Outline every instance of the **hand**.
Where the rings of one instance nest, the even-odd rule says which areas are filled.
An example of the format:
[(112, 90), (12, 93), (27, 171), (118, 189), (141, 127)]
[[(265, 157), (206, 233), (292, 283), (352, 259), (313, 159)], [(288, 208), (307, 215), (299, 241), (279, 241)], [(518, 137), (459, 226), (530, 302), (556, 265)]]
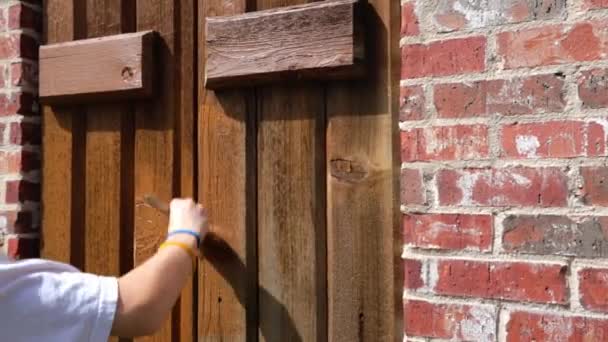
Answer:
[(189, 230), (200, 235), (201, 240), (203, 240), (208, 231), (207, 222), (208, 222), (206, 210), (201, 205), (196, 203), (191, 199), (173, 199), (170, 204), (170, 215), (168, 232), (176, 230)]

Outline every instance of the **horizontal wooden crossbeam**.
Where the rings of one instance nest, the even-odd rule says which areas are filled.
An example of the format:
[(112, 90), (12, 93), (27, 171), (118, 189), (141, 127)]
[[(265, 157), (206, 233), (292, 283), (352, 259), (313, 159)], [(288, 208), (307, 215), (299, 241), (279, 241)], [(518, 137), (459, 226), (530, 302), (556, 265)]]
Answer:
[(357, 0), (338, 0), (336, 1), (324, 1), (303, 5), (293, 6), (232, 16), (206, 18), (206, 87), (213, 88), (245, 86), (288, 79), (348, 79), (360, 77), (363, 73), (364, 45), (359, 12), (361, 7)]
[(151, 31), (140, 32), (116, 35), (43, 46), (40, 49), (40, 80), (39, 91), (41, 102), (49, 104), (73, 104), (150, 97), (153, 92), (153, 75), (158, 72), (154, 67), (154, 47), (155, 33)]

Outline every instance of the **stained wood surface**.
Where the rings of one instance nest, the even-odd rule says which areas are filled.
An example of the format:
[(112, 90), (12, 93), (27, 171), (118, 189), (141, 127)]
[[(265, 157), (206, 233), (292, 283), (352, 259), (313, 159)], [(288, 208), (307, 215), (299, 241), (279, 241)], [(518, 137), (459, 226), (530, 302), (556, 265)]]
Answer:
[[(198, 58), (199, 72), (198, 86), (199, 94), (199, 199), (208, 209), (212, 228), (227, 245), (228, 252), (202, 248), (216, 255), (209, 255), (200, 263), (198, 296), (199, 308), (199, 341), (233, 341), (238, 342), (255, 341), (257, 336), (257, 294), (256, 253), (255, 154), (255, 107), (252, 103), (253, 93), (240, 90), (223, 91), (218, 93), (204, 88), (205, 44), (199, 44)], [(212, 15), (229, 15), (243, 13), (246, 9), (246, 0), (232, 1), (229, 7), (224, 0), (210, 0), (199, 3), (199, 42), (204, 41), (206, 33), (203, 18)]]
[[(176, 130), (178, 134), (178, 140), (176, 152), (176, 158), (179, 162), (179, 197), (198, 198), (195, 172), (197, 161), (197, 148), (196, 123), (197, 123), (195, 102), (197, 91), (197, 83), (195, 58), (196, 54), (195, 48), (196, 34), (196, 0), (181, 0), (179, 10), (179, 17), (176, 23), (179, 27), (180, 34), (175, 38), (180, 40), (176, 52), (176, 61), (181, 67), (177, 69), (176, 74), (179, 90), (177, 94), (178, 102)], [(198, 340), (196, 324), (197, 304), (195, 298), (197, 283), (196, 269), (193, 275), (182, 291), (179, 301), (179, 342), (193, 342)]]
[[(52, 108), (44, 105), (42, 113), (43, 117), (43, 140), (44, 144), (42, 176), (44, 180), (42, 184), (42, 201), (45, 207), (42, 213), (43, 239), (42, 257), (49, 259), (72, 264), (80, 268), (84, 267), (84, 239), (83, 228), (84, 184), (84, 118), (78, 108)], [(76, 17), (83, 15), (78, 4), (68, 0), (47, 0), (44, 10), (47, 16), (45, 23), (46, 42), (53, 43), (67, 41), (81, 37), (83, 29), (76, 24)]]
[[(180, 175), (176, 166), (177, 160), (175, 155), (176, 145), (176, 119), (179, 114), (176, 107), (177, 95), (181, 90), (181, 85), (176, 82), (175, 70), (180, 69), (175, 57), (175, 34), (174, 21), (177, 2), (172, 0), (147, 0), (137, 2), (137, 31), (150, 30), (158, 31), (160, 38), (157, 54), (157, 63), (164, 67), (157, 69), (159, 79), (158, 93), (163, 95), (150, 100), (137, 103), (135, 115), (135, 183), (134, 193), (136, 199), (141, 199), (147, 194), (154, 194), (161, 200), (168, 202), (177, 194)], [(167, 217), (156, 210), (145, 205), (135, 205), (135, 264), (139, 265), (154, 254), (166, 236), (168, 222)], [(178, 333), (179, 322), (175, 315), (180, 309), (176, 309), (171, 317), (165, 321), (160, 331), (152, 337), (140, 338), (136, 341), (172, 341), (172, 337)], [(172, 326), (173, 318), (177, 324)]]
[[(153, 76), (156, 72), (154, 61), (154, 32), (144, 32), (120, 34), (120, 25), (118, 28), (99, 33), (100, 38), (90, 39), (46, 45), (40, 48), (40, 82), (39, 89), (41, 102), (55, 104), (95, 102), (135, 98), (143, 98), (151, 96), (153, 92)], [(92, 28), (98, 24), (91, 22), (88, 26)], [(121, 16), (120, 8), (115, 14)], [(104, 4), (104, 2), (94, 2), (93, 4)], [(86, 12), (92, 13), (89, 7)], [(112, 36), (110, 32), (118, 32)]]
[(358, 29), (358, 0), (340, 0), (338, 1), (322, 1), (317, 3), (257, 11), (234, 16), (222, 17), (207, 17), (207, 34), (205, 38), (206, 50), (206, 87), (211, 88), (218, 88), (230, 86), (248, 86), (259, 83), (290, 79), (343, 79), (359, 77), (363, 75), (362, 65), (364, 52), (362, 36)]
[(328, 217), (328, 297), (329, 341), (402, 341), (402, 274), (400, 264), (401, 240), (399, 227), (398, 182), (396, 172), (399, 168), (399, 158), (396, 152), (397, 140), (397, 121), (398, 57), (398, 23), (399, 3), (394, 1), (370, 0), (365, 10), (366, 16), (365, 24), (369, 51), (370, 79), (364, 82), (330, 83), (327, 90), (328, 129), (327, 133)]
[(326, 265), (324, 137), (324, 100), (322, 88), (312, 84), (307, 86), (276, 88), (264, 88), (259, 91), (258, 174), (258, 241), (260, 293), (259, 297), (260, 341), (326, 341)]

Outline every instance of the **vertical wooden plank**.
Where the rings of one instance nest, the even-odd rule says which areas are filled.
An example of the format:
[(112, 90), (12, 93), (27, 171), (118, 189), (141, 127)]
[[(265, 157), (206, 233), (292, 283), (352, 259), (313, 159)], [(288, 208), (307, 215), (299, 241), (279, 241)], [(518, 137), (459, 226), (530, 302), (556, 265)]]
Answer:
[[(223, 91), (218, 93), (204, 89), (204, 43), (198, 46), (199, 73), (198, 78), (199, 100), (199, 198), (209, 211), (212, 227), (229, 247), (230, 251), (216, 251), (218, 258), (208, 254), (199, 269), (199, 341), (255, 341), (257, 337), (257, 302), (255, 215), (255, 115), (251, 92), (240, 90)], [(199, 1), (198, 42), (205, 42), (205, 17), (209, 16), (238, 14), (246, 11), (246, 0), (228, 2), (221, 0)]]
[[(258, 91), (258, 213), (259, 297), (260, 327), (259, 336), (262, 341), (327, 341), (326, 320), (326, 221), (325, 208), (326, 204), (325, 159), (325, 114), (323, 85), (319, 83), (273, 86), (262, 88)], [(304, 0), (257, 0), (257, 10), (311, 2)]]
[(398, 40), (399, 1), (370, 0), (364, 9), (369, 79), (361, 82), (336, 82), (329, 84), (327, 93), (328, 131), (327, 135), (328, 229), (328, 295), (329, 341), (402, 341), (402, 279), (400, 263), (401, 237), (399, 223), (398, 182), (399, 158), (396, 152), (397, 140)]
[[(133, 115), (125, 104), (94, 104), (87, 106), (86, 141), (85, 238), (85, 271), (97, 274), (118, 276), (128, 271), (133, 266), (132, 249), (132, 216), (127, 213), (132, 205), (132, 169), (131, 165), (132, 153), (132, 128)], [(113, 0), (86, 0), (87, 39), (122, 33), (129, 15), (123, 12), (123, 6), (129, 1)], [(130, 12), (131, 17), (136, 13)], [(118, 338), (111, 338), (113, 342)]]
[[(122, 202), (133, 200), (121, 197), (121, 183), (122, 139), (121, 133), (123, 116), (127, 115), (124, 105), (108, 104), (92, 104), (87, 107), (86, 160), (86, 173), (85, 260), (85, 271), (99, 274), (117, 276), (121, 274), (121, 240), (126, 238), (121, 230), (121, 212)], [(92, 38), (121, 33), (121, 0), (87, 0), (87, 37)]]
[[(84, 236), (83, 232), (84, 220), (84, 116), (75, 108), (54, 108), (44, 105), (43, 112), (43, 164), (42, 203), (44, 203), (42, 210), (43, 242), (42, 255), (45, 258), (72, 264), (81, 269), (84, 265)], [(46, 44), (70, 41), (83, 36), (82, 27), (77, 24), (84, 8), (80, 3), (67, 0), (48, 0), (44, 2)]]
[[(137, 30), (156, 30), (161, 38), (157, 48), (157, 62), (159, 66), (157, 78), (157, 97), (153, 100), (141, 101), (137, 106), (135, 116), (135, 198), (141, 198), (147, 194), (153, 194), (162, 200), (169, 201), (178, 193), (179, 177), (175, 156), (175, 124), (178, 114), (176, 109), (177, 95), (180, 85), (176, 83), (175, 70), (179, 70), (175, 56), (175, 0), (136, 0), (136, 14)], [(167, 217), (144, 205), (136, 205), (135, 210), (135, 263), (140, 264), (155, 253), (161, 242), (165, 239), (168, 222)], [(168, 318), (158, 333), (150, 337), (138, 339), (138, 341), (160, 341), (165, 342), (177, 340), (179, 331), (172, 328), (179, 326), (179, 322), (172, 324), (173, 320)]]
[[(197, 140), (196, 133), (196, 96), (197, 90), (195, 85), (196, 73), (195, 55), (196, 51), (196, 0), (180, 0), (179, 5), (179, 18), (176, 19), (179, 29), (176, 35), (176, 55), (180, 67), (177, 71), (177, 82), (179, 86), (178, 101), (178, 118), (177, 122), (178, 142), (176, 152), (176, 158), (179, 162), (180, 181), (179, 190), (179, 196), (197, 198), (195, 173)], [(196, 322), (197, 303), (194, 301), (195, 297), (197, 273), (188, 281), (181, 294), (179, 302), (179, 334), (181, 342), (189, 342), (196, 341), (197, 332)]]
[(258, 185), (259, 221), (258, 226), (259, 270), (260, 340), (265, 341), (326, 341), (326, 275), (325, 189), (324, 104), (323, 89), (315, 83), (307, 86), (288, 86), (263, 88), (260, 93), (258, 145)]

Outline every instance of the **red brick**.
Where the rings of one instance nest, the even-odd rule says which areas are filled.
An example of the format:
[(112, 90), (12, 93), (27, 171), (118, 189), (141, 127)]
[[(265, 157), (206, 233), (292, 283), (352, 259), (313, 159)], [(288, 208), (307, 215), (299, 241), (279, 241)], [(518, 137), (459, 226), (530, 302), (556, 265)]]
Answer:
[(506, 341), (509, 342), (532, 341), (588, 342), (593, 342), (608, 341), (608, 320), (583, 317), (560, 316), (560, 315), (548, 313), (536, 313), (520, 311), (510, 313), (506, 328), (507, 332)]
[(584, 5), (587, 9), (591, 9), (604, 8), (608, 7), (608, 0), (583, 0)]
[(422, 86), (412, 86), (410, 87), (401, 87), (400, 96), (400, 121), (416, 120), (424, 119), (425, 105), (425, 97)]
[(440, 214), (409, 214), (404, 216), (404, 239), (406, 244), (410, 244), (416, 247), (433, 249), (489, 251), (491, 247), (493, 235), (493, 221), (490, 215), (441, 214)]
[(414, 78), (428, 76), (444, 76), (474, 72), (479, 72), (485, 70), (486, 41), (486, 37), (471, 37), (433, 42), (426, 45), (422, 44), (417, 44), (405, 45), (402, 49), (402, 78)]
[(38, 114), (38, 107), (35, 101), (34, 96), (28, 93), (16, 92), (17, 93), (5, 94), (0, 94), (0, 116), (7, 116), (16, 114), (29, 115), (33, 115)]
[(426, 204), (426, 200), (425, 191), (423, 183), (423, 176), (421, 170), (411, 169), (401, 169), (401, 203), (405, 205), (422, 205)]
[(8, 10), (5, 8), (0, 8), (0, 33), (5, 32), (7, 29), (7, 24)]
[(536, 206), (543, 207), (566, 206), (568, 193), (567, 182), (567, 177), (561, 169), (549, 167), (545, 168), (513, 167), (512, 168), (492, 169), (488, 168), (478, 169), (452, 170), (440, 170), (437, 175), (437, 184), (439, 205), (490, 206)]
[(10, 204), (18, 203), (28, 201), (40, 202), (40, 185), (38, 184), (23, 180), (16, 180), (14, 181), (6, 181), (6, 192), (5, 203)]
[(32, 233), (34, 230), (32, 224), (32, 215), (30, 212), (20, 211), (9, 211), (5, 212), (0, 212), (0, 221), (6, 225), (2, 226), (0, 224), (0, 228), (4, 228), (11, 234)]
[(510, 80), (486, 80), (469, 83), (440, 84), (435, 86), (434, 91), (435, 105), (440, 117), (447, 118), (453, 118), (485, 116), (495, 113), (505, 115), (514, 115), (533, 114), (541, 112), (558, 112), (563, 110), (566, 104), (564, 80), (562, 75), (540, 75)]
[(401, 132), (401, 150), (402, 160), (406, 162), (416, 161), (439, 160), (465, 160), (486, 158), (489, 152), (488, 141), (488, 127), (484, 125), (459, 125), (455, 126), (433, 127), (418, 128), (404, 131)]
[(514, 158), (537, 158), (541, 157), (562, 158), (586, 156), (599, 156), (605, 154), (606, 143), (603, 126), (596, 123), (587, 123), (580, 121), (552, 121), (554, 122), (530, 123), (517, 123), (503, 126), (501, 130), (501, 137), (502, 155)]
[(545, 255), (559, 255), (591, 258), (608, 257), (608, 217), (582, 217), (570, 218), (565, 216), (543, 215), (526, 215), (520, 216), (512, 215), (505, 218), (503, 222), (503, 248), (506, 252)]
[(500, 33), (498, 37), (498, 53), (504, 60), (506, 69), (522, 67), (530, 67), (596, 60), (601, 59), (605, 53), (608, 36), (605, 32), (607, 24), (601, 21), (595, 22), (584, 22), (576, 24), (570, 29), (561, 25), (554, 25), (536, 28)]
[(404, 324), (405, 332), (408, 336), (416, 336), (465, 341), (496, 341), (496, 326), (497, 316), (495, 310), (489, 306), (481, 306), (450, 304), (439, 304), (416, 300), (407, 300), (405, 304), (404, 312), (405, 320)]
[(25, 86), (23, 85), (32, 86), (36, 86), (38, 83), (38, 72), (37, 68), (35, 64), (29, 63), (16, 62), (16, 63), (11, 64), (11, 84), (14, 86)]
[(413, 290), (421, 288), (424, 284), (422, 277), (422, 264), (420, 260), (410, 259), (404, 259), (404, 277), (405, 275), (404, 284), (405, 288)]
[(601, 312), (608, 312), (608, 269), (585, 268), (578, 272), (580, 297), (582, 306), (589, 310)]
[(420, 33), (419, 26), (419, 21), (417, 16), (415, 12), (415, 4), (412, 2), (408, 2), (402, 5), (401, 14), (402, 15), (401, 20), (401, 36), (416, 36)]
[(4, 35), (0, 35), (0, 59), (5, 59), (23, 57), (33, 59), (38, 59), (38, 42), (33, 38), (25, 34), (16, 32)]
[(21, 172), (26, 172), (40, 169), (40, 155), (37, 153), (28, 151), (24, 151), (6, 152), (0, 151), (0, 174), (17, 174)]
[(41, 30), (41, 13), (35, 10), (28, 6), (25, 6), (21, 4), (15, 4), (9, 8), (9, 12), (8, 29), (21, 29), (25, 28), (34, 30), (39, 31)]
[(20, 259), (33, 258), (39, 258), (39, 239), (35, 238), (12, 237), (7, 240), (8, 257), (16, 260)]
[(40, 124), (23, 122), (14, 122), (10, 124), (10, 140), (9, 140), (11, 144), (21, 145), (30, 144), (37, 145), (41, 144), (41, 128)]
[(596, 206), (608, 206), (608, 167), (603, 166), (601, 167), (581, 167), (581, 175), (583, 179), (583, 200), (585, 204)]
[[(438, 4), (435, 8), (433, 15), (435, 22), (441, 27), (441, 31), (447, 31), (458, 30), (466, 28), (479, 28), (499, 25), (504, 24), (547, 19), (554, 18), (561, 16), (566, 7), (566, 0), (542, 0), (538, 1), (520, 0), (506, 0), (480, 4), (476, 2), (453, 0), (439, 0)], [(499, 13), (495, 16), (491, 13)], [(483, 10), (488, 13), (482, 13)]]
[(470, 297), (476, 297), (530, 302), (566, 304), (568, 299), (568, 290), (566, 278), (567, 266), (550, 264), (536, 264), (520, 262), (515, 262), (455, 260), (439, 260), (437, 267), (438, 278), (434, 289), (437, 294)]
[(596, 109), (608, 107), (608, 69), (593, 69), (591, 70), (586, 70), (581, 72), (581, 75), (578, 80), (578, 94), (584, 108), (589, 108)]

